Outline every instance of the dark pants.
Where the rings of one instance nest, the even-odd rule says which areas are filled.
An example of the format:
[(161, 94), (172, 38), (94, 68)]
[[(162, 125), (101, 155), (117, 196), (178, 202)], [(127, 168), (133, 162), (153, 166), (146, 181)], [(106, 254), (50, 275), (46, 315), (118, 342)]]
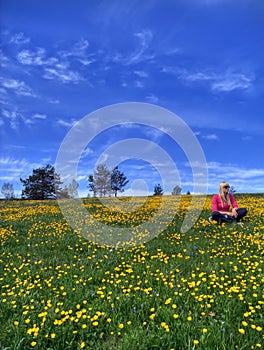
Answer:
[(217, 211), (216, 211), (212, 213), (212, 219), (218, 221), (219, 223), (226, 222), (231, 222), (235, 220), (238, 222), (247, 214), (247, 209), (245, 208), (240, 208), (236, 210), (238, 215), (237, 218), (231, 217), (226, 214), (222, 214)]

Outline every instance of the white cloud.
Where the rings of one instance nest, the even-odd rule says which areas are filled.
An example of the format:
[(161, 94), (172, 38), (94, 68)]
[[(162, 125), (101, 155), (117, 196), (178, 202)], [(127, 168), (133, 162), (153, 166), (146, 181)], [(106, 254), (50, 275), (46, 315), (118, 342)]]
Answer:
[(159, 100), (159, 99), (156, 95), (152, 94), (151, 94), (147, 96), (146, 95), (146, 99), (151, 103), (155, 103), (154, 104), (158, 102)]
[(38, 113), (35, 114), (31, 117), (34, 119), (44, 120), (47, 119), (47, 115)]
[(208, 69), (194, 72), (190, 70), (176, 67), (163, 67), (161, 72), (176, 75), (178, 79), (189, 83), (207, 83), (212, 91), (224, 92), (228, 92), (239, 89), (245, 90), (250, 88), (255, 78), (253, 72), (247, 73), (230, 68), (227, 69), (222, 72), (218, 72), (213, 69)]
[(26, 37), (23, 32), (21, 32), (14, 34), (10, 39), (10, 43), (12, 44), (23, 45), (21, 44), (26, 44), (30, 43), (30, 38)]
[(134, 73), (136, 75), (140, 77), (141, 78), (147, 78), (148, 77), (148, 73), (144, 71), (140, 70), (139, 72), (139, 70), (135, 70)]
[(239, 192), (263, 192), (264, 188), (264, 168), (243, 168), (235, 164), (227, 164), (216, 162), (208, 162), (207, 167), (208, 165), (209, 179), (210, 187), (218, 190), (219, 183), (222, 181), (226, 181), (230, 183)]
[(137, 88), (144, 88), (144, 84), (140, 81), (138, 80), (134, 82), (134, 86)]
[(10, 126), (13, 130), (18, 130), (19, 125), (21, 118), (21, 114), (15, 110), (12, 111), (8, 110), (2, 110), (2, 115), (6, 118), (8, 119)]
[(77, 83), (81, 81), (86, 80), (77, 72), (65, 69), (65, 67), (61, 66), (56, 68), (45, 68), (45, 72), (43, 76), (45, 79), (52, 80), (54, 79), (55, 80), (57, 79), (63, 83), (71, 83), (69, 82)]
[(230, 73), (232, 74), (227, 73), (224, 77), (218, 76), (216, 80), (212, 82), (211, 86), (212, 90), (226, 92), (232, 91), (238, 89), (246, 89), (250, 88), (255, 77), (251, 76), (246, 76), (245, 74), (241, 73)]
[(219, 137), (215, 134), (207, 134), (209, 135), (204, 135), (203, 138), (209, 140), (219, 140)]
[(137, 37), (139, 42), (138, 45), (132, 53), (127, 55), (123, 55), (119, 53), (114, 54), (112, 60), (115, 62), (121, 63), (125, 65), (129, 65), (136, 64), (140, 62), (150, 60), (154, 58), (156, 56), (152, 53), (147, 53), (147, 51), (151, 43), (153, 36), (151, 31), (149, 30), (142, 30), (142, 31), (135, 33), (134, 36)]
[(11, 157), (0, 157), (0, 165), (1, 171), (0, 180), (3, 181), (18, 181), (20, 177), (28, 176), (25, 174), (27, 174), (32, 170), (29, 170), (39, 166), (39, 164), (35, 163), (30, 163), (25, 159), (15, 159)]
[(16, 94), (21, 96), (36, 97), (36, 95), (30, 87), (23, 81), (12, 79), (8, 79), (2, 78), (1, 81), (3, 87), (10, 90), (13, 90)]
[(75, 119), (71, 119), (70, 121), (67, 121), (63, 119), (58, 119), (57, 122), (57, 124), (65, 127), (70, 128), (77, 122)]
[(19, 52), (17, 56), (17, 60), (22, 64), (27, 65), (35, 65), (39, 66), (46, 65), (52, 63), (48, 60), (47, 59), (46, 54), (46, 50), (43, 48), (36, 48), (36, 50), (35, 52), (31, 50), (23, 50)]

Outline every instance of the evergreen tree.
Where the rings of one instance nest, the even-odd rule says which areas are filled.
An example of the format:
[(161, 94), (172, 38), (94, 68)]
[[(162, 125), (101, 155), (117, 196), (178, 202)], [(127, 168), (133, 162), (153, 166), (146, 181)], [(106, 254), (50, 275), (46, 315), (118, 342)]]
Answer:
[(160, 184), (156, 185), (155, 184), (153, 196), (162, 196), (163, 194), (163, 190)]
[(94, 185), (94, 179), (93, 175), (89, 175), (88, 178), (89, 185), (88, 183), (88, 185), (89, 191), (93, 192), (95, 198)]
[(60, 187), (61, 183), (59, 175), (55, 173), (54, 167), (49, 164), (45, 167), (36, 169), (33, 169), (32, 175), (31, 175), (26, 179), (19, 179), (24, 187), (22, 191), (22, 199), (32, 199), (36, 200), (53, 199), (57, 197), (65, 197), (65, 193)]
[(122, 171), (121, 173), (121, 171), (117, 168), (119, 167), (117, 166), (112, 170), (111, 177), (111, 188), (116, 198), (117, 196), (117, 192), (124, 192), (124, 187), (127, 185), (129, 181)]

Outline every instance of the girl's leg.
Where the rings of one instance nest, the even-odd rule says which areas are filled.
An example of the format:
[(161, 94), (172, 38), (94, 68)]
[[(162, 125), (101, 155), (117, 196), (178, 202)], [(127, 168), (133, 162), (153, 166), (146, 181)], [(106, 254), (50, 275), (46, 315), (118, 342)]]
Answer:
[(229, 217), (228, 219), (227, 215), (222, 214), (217, 211), (216, 211), (212, 213), (212, 220), (216, 220), (219, 224), (222, 224), (222, 222), (226, 222), (229, 221)]
[(217, 211), (216, 211), (212, 213), (212, 218), (211, 216), (212, 220), (219, 221), (219, 220), (222, 216), (222, 214), (221, 214)]
[(247, 209), (245, 208), (239, 208), (238, 210), (237, 208), (238, 217), (237, 215), (236, 221), (239, 222), (247, 213)]

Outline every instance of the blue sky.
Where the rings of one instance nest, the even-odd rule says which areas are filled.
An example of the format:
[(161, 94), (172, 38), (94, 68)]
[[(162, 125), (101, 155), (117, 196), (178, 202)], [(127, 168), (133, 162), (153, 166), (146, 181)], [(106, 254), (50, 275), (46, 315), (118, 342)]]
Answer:
[[(208, 171), (208, 193), (216, 192), (220, 181), (228, 181), (239, 192), (263, 192), (264, 176), (264, 117), (264, 4), (262, 0), (238, 0), (120, 1), (84, 1), (0, 0), (1, 51), (0, 92), (1, 109), (0, 122), (0, 188), (4, 182), (12, 183), (19, 198), (21, 193), (20, 177), (28, 177), (33, 169), (55, 163), (60, 146), (68, 132), (84, 117), (97, 110), (113, 104), (132, 102), (150, 103), (170, 111), (182, 119), (191, 130), (203, 149)], [(193, 176), (184, 151), (160, 130), (155, 130), (149, 126), (134, 125), (130, 128), (116, 127), (98, 135), (90, 142), (82, 156), (78, 168), (77, 179), (80, 185), (80, 195), (87, 196), (87, 177), (92, 171), (99, 158), (104, 160), (107, 166), (107, 147), (123, 139), (142, 138), (157, 144), (169, 154), (178, 169), (178, 178), (165, 161), (161, 166), (169, 175), (165, 191), (169, 194), (178, 183), (184, 192), (193, 190)], [(119, 167), (130, 181), (125, 193), (138, 195), (153, 193), (154, 185), (162, 181), (148, 154), (148, 159), (131, 159), (120, 162)], [(164, 129), (171, 127), (164, 122)]]

